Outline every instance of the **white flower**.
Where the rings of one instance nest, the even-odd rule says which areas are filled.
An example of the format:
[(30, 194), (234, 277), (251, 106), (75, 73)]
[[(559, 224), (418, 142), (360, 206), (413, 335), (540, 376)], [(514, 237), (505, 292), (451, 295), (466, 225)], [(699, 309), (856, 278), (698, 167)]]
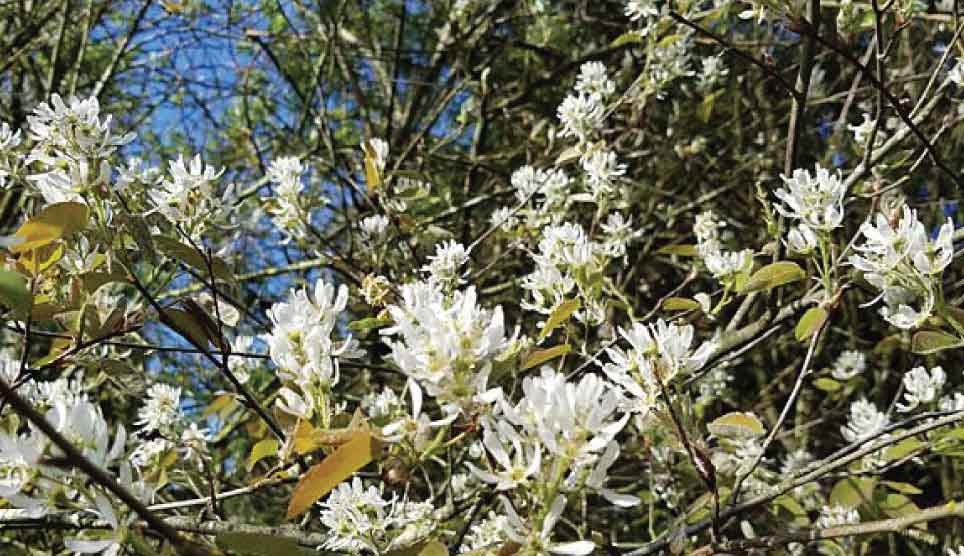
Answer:
[(964, 393), (956, 392), (951, 395), (943, 397), (939, 402), (939, 407), (940, 411), (952, 412), (953, 411), (964, 411)]
[(614, 181), (626, 173), (626, 164), (619, 163), (615, 151), (601, 150), (592, 153), (582, 159), (582, 166), (587, 176), (587, 182), (595, 200), (610, 194), (614, 191)]
[(501, 410), (506, 420), (524, 429), (530, 438), (541, 443), (550, 453), (567, 458), (579, 465), (589, 465), (597, 459), (598, 455), (622, 428), (628, 420), (629, 413), (617, 418), (617, 413), (624, 403), (620, 390), (594, 374), (587, 374), (577, 382), (567, 381), (564, 375), (556, 372), (549, 366), (542, 366), (540, 376), (523, 378), (522, 389), (524, 396), (514, 407), (500, 398)]
[(842, 381), (849, 380), (862, 373), (866, 368), (866, 355), (861, 352), (853, 350), (847, 350), (840, 354), (832, 367), (831, 374), (834, 379)]
[(181, 418), (180, 403), (181, 388), (160, 383), (156, 383), (147, 389), (147, 399), (145, 403), (138, 411), (138, 420), (134, 423), (141, 426), (144, 431), (159, 431), (163, 433), (170, 432), (172, 427)]
[(808, 170), (798, 169), (794, 171), (792, 177), (780, 176), (787, 187), (778, 189), (774, 194), (785, 204), (777, 204), (776, 208), (782, 215), (799, 220), (813, 229), (828, 231), (840, 226), (844, 215), (843, 203), (846, 189), (838, 173), (834, 174), (817, 164), (813, 177)]
[(34, 151), (45, 148), (64, 154), (69, 153), (76, 154), (91, 161), (108, 157), (119, 147), (133, 140), (135, 135), (130, 133), (120, 137), (114, 136), (111, 132), (111, 115), (100, 121), (100, 108), (96, 96), (82, 100), (71, 96), (66, 104), (57, 93), (51, 95), (50, 103), (40, 103), (27, 118), (30, 137), (40, 144)]
[(849, 442), (854, 443), (871, 437), (882, 431), (889, 423), (887, 415), (877, 410), (874, 404), (864, 399), (851, 403), (849, 421), (847, 425), (841, 428), (842, 436)]
[(436, 254), (429, 257), (429, 264), (423, 266), (422, 271), (428, 274), (432, 280), (448, 286), (460, 285), (466, 281), (462, 279), (464, 275), (461, 269), (469, 260), (469, 251), (460, 243), (452, 240), (436, 245)]
[(157, 463), (159, 457), (172, 447), (171, 442), (162, 437), (155, 438), (140, 442), (130, 454), (130, 462), (139, 469)]
[(707, 89), (714, 85), (730, 73), (724, 62), (720, 54), (715, 56), (709, 56), (702, 58), (702, 71), (700, 74), (700, 87)]
[(459, 549), (459, 554), (483, 554), (487, 556), (496, 556), (507, 539), (508, 519), (503, 515), (498, 515), (490, 511), (486, 517), (471, 525)]
[(336, 292), (334, 286), (320, 279), (315, 282), (314, 294), (310, 297), (306, 289), (293, 291), (289, 299), (275, 304), (267, 312), (272, 324), (272, 332), (265, 337), (272, 361), (278, 366), (278, 375), (284, 382), (293, 384), (301, 390), (302, 395), (287, 387), (279, 392), (278, 406), (289, 413), (307, 418), (311, 416), (314, 409), (314, 397), (325, 392), (339, 380), (338, 357), (357, 358), (365, 353), (358, 349), (356, 341), (349, 335), (341, 342), (332, 337), (336, 324), (348, 301), (348, 287), (341, 285)]
[(618, 458), (620, 451), (618, 442), (614, 441), (610, 441), (591, 472), (585, 482), (586, 487), (597, 492), (604, 498), (611, 503), (617, 506), (624, 507), (630, 507), (638, 505), (641, 502), (639, 498), (631, 495), (619, 493), (605, 487), (608, 477), (608, 471)]
[(605, 247), (611, 257), (621, 257), (625, 255), (629, 243), (635, 240), (641, 235), (642, 231), (633, 229), (633, 219), (624, 217), (619, 211), (608, 214), (606, 222), (600, 224), (600, 227), (606, 235)]
[(637, 21), (641, 19), (658, 16), (659, 12), (655, 0), (628, 0), (623, 13), (632, 21)]
[(575, 88), (577, 92), (585, 94), (597, 94), (604, 98), (612, 94), (615, 90), (615, 83), (608, 78), (606, 67), (603, 63), (596, 61), (591, 61), (581, 65), (579, 74)]
[(296, 196), (300, 193), (303, 186), (301, 182), (301, 178), (305, 170), (300, 159), (296, 157), (280, 157), (272, 161), (268, 169), (268, 179), (275, 184), (277, 192), (280, 196)]
[(373, 156), (375, 165), (379, 171), (384, 171), (389, 153), (389, 144), (384, 140), (380, 138), (373, 138), (368, 140), (368, 145), (371, 149)]
[(94, 500), (97, 510), (91, 510), (98, 518), (107, 522), (111, 528), (111, 534), (106, 538), (98, 538), (89, 540), (76, 538), (64, 540), (65, 547), (77, 554), (101, 554), (105, 556), (116, 556), (122, 548), (120, 533), (120, 524), (109, 500), (102, 494), (98, 492)]
[(753, 263), (753, 252), (747, 248), (741, 251), (724, 251), (706, 252), (703, 259), (708, 271), (715, 277), (722, 280), (727, 279), (741, 272), (747, 272), (752, 269)]
[(948, 219), (941, 227), (936, 240), (930, 240), (923, 224), (918, 220), (916, 212), (905, 205), (902, 209), (900, 219), (895, 228), (884, 214), (877, 214), (874, 223), (862, 224), (860, 231), (866, 242), (855, 245), (856, 254), (849, 258), (849, 262), (863, 274), (866, 280), (882, 292), (878, 299), (883, 299), (886, 306), (880, 310), (885, 319), (893, 325), (905, 329), (913, 328), (923, 323), (930, 315), (936, 302), (934, 291), (939, 286), (941, 273), (950, 263), (953, 257), (953, 223)]
[(898, 411), (909, 412), (915, 409), (921, 404), (927, 404), (937, 399), (946, 381), (946, 375), (942, 368), (938, 366), (933, 368), (929, 373), (924, 367), (917, 367), (906, 373), (903, 378), (903, 383), (905, 391), (904, 396), (907, 404), (897, 404)]
[(112, 441), (108, 425), (104, 418), (100, 407), (81, 397), (57, 399), (45, 415), (46, 419), (64, 436), (78, 447), (91, 462), (101, 467), (106, 467), (116, 461), (123, 453), (126, 441), (126, 430), (119, 424)]
[(960, 545), (956, 550), (950, 547), (947, 548), (947, 556), (964, 556), (964, 545)]
[(964, 63), (962, 63), (962, 60), (958, 59), (954, 67), (950, 71), (948, 75), (948, 79), (959, 87), (964, 87)]
[[(410, 417), (406, 416), (399, 420), (386, 426), (382, 430), (382, 434), (388, 441), (397, 442), (408, 436), (416, 450), (422, 451), (429, 443), (431, 439), (431, 430), (451, 423), (458, 415), (453, 413), (440, 420), (432, 421), (422, 410), (423, 392), (417, 381), (409, 377), (407, 385), (411, 400), (412, 411)], [(382, 411), (394, 409), (393, 405), (401, 405), (396, 396), (393, 400), (387, 393), (392, 390), (386, 388), (386, 394), (383, 400), (376, 400), (376, 403), (382, 403), (388, 406)]]
[(492, 362), (507, 346), (501, 306), (490, 311), (477, 306), (477, 296), (474, 288), (447, 294), (435, 283), (418, 282), (401, 286), (401, 303), (387, 307), (396, 325), (382, 331), (394, 361), (405, 374), (419, 381), (431, 397), (435, 397), (452, 412), (466, 409), (477, 401), (477, 396), (485, 391)]
[(254, 353), (254, 343), (255, 337), (243, 335), (235, 338), (232, 344), (232, 355), (229, 359), (228, 366), (230, 371), (241, 384), (246, 384), (250, 377), (250, 371), (257, 366), (249, 355)]
[(191, 423), (190, 426), (185, 428), (181, 435), (181, 444), (183, 448), (183, 455), (186, 460), (196, 460), (200, 467), (201, 461), (208, 453), (208, 433), (206, 429), (202, 429), (198, 427), (197, 423)]
[(856, 509), (837, 505), (833, 506), (823, 506), (820, 511), (820, 515), (816, 524), (818, 528), (823, 529), (845, 525), (856, 524), (860, 522), (859, 514)]
[[(853, 133), (855, 142), (860, 148), (864, 148), (876, 122), (869, 113), (863, 113), (863, 123), (856, 125), (848, 125), (848, 129)], [(880, 147), (883, 143), (884, 139), (882, 131), (878, 128), (875, 138), (874, 148)]]
[(500, 498), (508, 524), (506, 532), (509, 538), (522, 546), (521, 550), (528, 554), (539, 556), (554, 554), (566, 556), (586, 556), (595, 549), (594, 543), (586, 540), (560, 543), (552, 541), (552, 535), (566, 505), (566, 498), (559, 494), (552, 503), (542, 522), (531, 526), (526, 523), (518, 514), (510, 502), (504, 496)]
[(585, 141), (597, 130), (602, 127), (604, 116), (604, 110), (601, 97), (597, 94), (581, 94), (577, 95), (568, 95), (558, 107), (557, 114), (563, 129), (561, 133), (561, 137), (575, 137), (581, 142)]
[(371, 244), (375, 243), (383, 239), (390, 224), (389, 220), (385, 215), (379, 214), (364, 218), (359, 222), (359, 226), (362, 237), (365, 241)]
[(695, 350), (691, 349), (694, 332), (692, 325), (679, 326), (660, 320), (648, 326), (635, 322), (630, 330), (619, 328), (619, 334), (632, 345), (630, 351), (614, 346), (606, 350), (611, 362), (602, 366), (608, 378), (620, 386), (631, 400), (631, 409), (645, 416), (656, 406), (660, 391), (658, 380), (666, 384), (679, 373), (691, 373), (701, 368), (715, 348), (715, 342), (706, 342)]
[(538, 193), (544, 195), (549, 203), (557, 203), (561, 198), (565, 198), (568, 194), (569, 177), (562, 170), (554, 169), (546, 170), (536, 169), (527, 165), (515, 170), (509, 180), (516, 190), (516, 198), (521, 202), (525, 202)]
[(785, 243), (789, 249), (797, 253), (804, 254), (808, 254), (812, 252), (816, 249), (818, 242), (818, 238), (812, 229), (805, 224), (801, 224), (791, 228), (789, 232)]
[(164, 180), (159, 187), (152, 189), (148, 193), (160, 212), (173, 221), (181, 221), (191, 214), (201, 213), (205, 204), (214, 200), (215, 181), (223, 174), (224, 168), (218, 170), (211, 166), (204, 164), (200, 155), (196, 155), (188, 165), (183, 156), (179, 155), (178, 161), (169, 163), (170, 179)]
[(394, 499), (386, 500), (375, 486), (365, 488), (360, 478), (356, 477), (350, 482), (341, 482), (322, 503), (321, 520), (329, 535), (322, 547), (329, 550), (357, 554), (363, 552), (382, 554), (409, 547), (426, 538), (435, 528), (434, 510), (431, 504)]
[(541, 449), (538, 444), (529, 442), (524, 438), (506, 421), (499, 421), (493, 424), (488, 424), (483, 431), (483, 444), (498, 467), (491, 472), (483, 470), (470, 463), (465, 463), (471, 472), (485, 483), (493, 484), (496, 491), (503, 491), (512, 489), (526, 482), (532, 476), (539, 472), (541, 463)]

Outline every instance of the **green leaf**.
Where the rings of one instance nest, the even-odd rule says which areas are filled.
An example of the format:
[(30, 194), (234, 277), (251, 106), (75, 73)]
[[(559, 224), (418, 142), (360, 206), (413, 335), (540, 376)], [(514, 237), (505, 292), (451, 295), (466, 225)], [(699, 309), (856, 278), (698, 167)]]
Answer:
[(577, 298), (568, 300), (562, 302), (554, 308), (541, 331), (538, 337), (540, 341), (549, 335), (553, 330), (561, 325), (570, 318), (572, 314), (580, 308), (582, 302)]
[(389, 319), (382, 319), (375, 317), (369, 317), (354, 321), (348, 324), (348, 329), (354, 332), (367, 332), (371, 330), (385, 327), (393, 323), (393, 321)]
[(832, 504), (842, 506), (849, 508), (856, 508), (873, 499), (873, 491), (876, 485), (876, 478), (868, 478), (848, 477), (837, 482), (831, 490), (829, 499)]
[(753, 413), (735, 412), (731, 412), (716, 419), (707, 425), (708, 430), (713, 434), (717, 436), (728, 437), (751, 438), (763, 435), (766, 431), (761, 421)]
[(662, 309), (666, 311), (690, 311), (692, 310), (701, 311), (702, 307), (699, 302), (692, 299), (679, 297), (668, 297), (662, 304)]
[(841, 383), (834, 379), (825, 377), (822, 377), (814, 380), (813, 385), (818, 389), (827, 392), (835, 392), (841, 389)]
[(883, 461), (895, 461), (906, 457), (922, 448), (924, 445), (921, 441), (916, 438), (911, 437), (885, 449), (882, 455)]
[(883, 481), (883, 484), (895, 491), (900, 493), (914, 495), (921, 494), (923, 491), (917, 487), (911, 484), (902, 482), (887, 481)]
[(673, 255), (689, 257), (694, 257), (698, 256), (698, 250), (696, 245), (690, 244), (676, 244), (672, 245), (663, 246), (655, 252), (659, 254)]
[(217, 534), (215, 541), (220, 548), (231, 552), (248, 556), (297, 556), (303, 552), (294, 538), (256, 533), (238, 532), (226, 532)]
[(797, 281), (805, 279), (806, 275), (805, 271), (797, 264), (789, 261), (780, 261), (763, 267), (751, 275), (749, 279), (740, 290), (744, 293), (762, 290), (766, 290)]
[(923, 330), (914, 334), (911, 344), (911, 351), (916, 354), (931, 354), (948, 349), (958, 348), (964, 346), (964, 341), (953, 335), (941, 331), (931, 330)]
[(190, 312), (172, 308), (168, 308), (163, 311), (165, 319), (167, 325), (191, 343), (196, 348), (203, 350), (207, 353), (209, 338), (205, 325), (202, 323)]
[(16, 254), (25, 252), (54, 242), (84, 228), (88, 224), (89, 208), (81, 202), (64, 202), (49, 205), (22, 225), (13, 236), (23, 241), (9, 249)]
[[(208, 278), (209, 271), (205, 256), (192, 247), (184, 244), (174, 239), (164, 236), (157, 235), (152, 237), (155, 246), (162, 254), (175, 259), (199, 271), (203, 277)], [(211, 269), (215, 278), (229, 282), (234, 280), (233, 274), (223, 260), (212, 256)]]
[(631, 31), (622, 34), (609, 44), (611, 48), (615, 48), (630, 44), (637, 44), (642, 43), (643, 39), (642, 35), (639, 32)]
[(258, 462), (267, 457), (275, 456), (278, 454), (279, 446), (278, 440), (274, 438), (268, 438), (260, 441), (254, 445), (247, 460), (247, 470), (250, 472)]
[(536, 350), (530, 353), (522, 365), (522, 369), (525, 370), (535, 367), (545, 362), (560, 356), (567, 354), (571, 351), (571, 346), (567, 343), (554, 346), (550, 348), (540, 350)]
[(32, 296), (26, 280), (23, 276), (18, 273), (4, 269), (0, 269), (0, 303), (10, 308), (18, 316), (25, 317), (31, 308), (32, 302)]
[(805, 312), (795, 327), (795, 336), (798, 341), (805, 341), (818, 331), (824, 324), (829, 316), (827, 311), (820, 306), (811, 308)]

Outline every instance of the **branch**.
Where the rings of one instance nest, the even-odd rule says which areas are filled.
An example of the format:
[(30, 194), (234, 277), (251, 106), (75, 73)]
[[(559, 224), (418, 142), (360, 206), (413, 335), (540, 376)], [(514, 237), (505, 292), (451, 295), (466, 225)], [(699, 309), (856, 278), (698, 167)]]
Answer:
[(177, 530), (154, 514), (145, 504), (115, 480), (113, 476), (87, 459), (81, 451), (55, 429), (43, 416), (8, 385), (4, 379), (0, 377), (0, 392), (16, 413), (24, 418), (51, 440), (64, 454), (66, 463), (82, 471), (95, 483), (101, 486), (121, 500), (146, 523), (186, 554), (193, 555), (207, 554), (208, 551), (183, 539)]
[(722, 542), (712, 546), (713, 554), (719, 554), (746, 551), (752, 549), (773, 549), (792, 542), (813, 542), (819, 540), (869, 535), (879, 533), (894, 533), (902, 531), (914, 525), (947, 518), (955, 518), (964, 519), (964, 502), (951, 501), (943, 505), (929, 508), (910, 514), (894, 518), (855, 524), (816, 529), (798, 531), (766, 537)]

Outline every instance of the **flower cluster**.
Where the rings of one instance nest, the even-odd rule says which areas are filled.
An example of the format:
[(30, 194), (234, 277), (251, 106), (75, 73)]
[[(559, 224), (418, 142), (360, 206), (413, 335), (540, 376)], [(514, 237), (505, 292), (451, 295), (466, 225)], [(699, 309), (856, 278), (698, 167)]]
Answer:
[(881, 310), (882, 315), (890, 324), (906, 330), (921, 325), (931, 314), (938, 300), (942, 272), (950, 263), (953, 257), (953, 223), (949, 220), (941, 226), (935, 239), (929, 239), (925, 226), (917, 217), (916, 211), (904, 205), (896, 223), (882, 213), (877, 214), (873, 223), (868, 222), (861, 226), (860, 232), (865, 242), (855, 245), (856, 254), (849, 258), (850, 263), (861, 272), (866, 280), (880, 291), (878, 299), (883, 299), (885, 305)]
[(438, 285), (428, 282), (416, 282), (401, 286), (401, 303), (387, 307), (395, 325), (383, 331), (394, 361), (404, 373), (418, 381), (445, 409), (447, 413), (471, 412), (474, 405), (483, 399), (487, 390), (488, 376), (496, 359), (508, 347), (501, 306), (490, 310), (478, 306), (475, 287), (447, 294)]
[(305, 289), (293, 291), (289, 300), (277, 303), (267, 312), (273, 326), (271, 333), (265, 337), (271, 358), (278, 368), (278, 375), (285, 385), (281, 390), (276, 406), (288, 413), (308, 420), (318, 413), (323, 422), (329, 417), (327, 402), (331, 387), (339, 381), (338, 358), (357, 358), (364, 354), (350, 335), (340, 341), (332, 336), (339, 317), (346, 307), (348, 300), (348, 288), (342, 284), (337, 291), (333, 285), (320, 278), (315, 284), (313, 296)]

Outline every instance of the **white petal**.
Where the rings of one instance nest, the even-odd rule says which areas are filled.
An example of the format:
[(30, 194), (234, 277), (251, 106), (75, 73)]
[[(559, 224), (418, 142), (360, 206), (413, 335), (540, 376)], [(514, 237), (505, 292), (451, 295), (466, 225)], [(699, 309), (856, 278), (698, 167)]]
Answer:
[(548, 551), (555, 554), (570, 556), (584, 556), (590, 554), (595, 549), (595, 545), (590, 541), (575, 541), (577, 542), (560, 543), (551, 545), (548, 547)]

